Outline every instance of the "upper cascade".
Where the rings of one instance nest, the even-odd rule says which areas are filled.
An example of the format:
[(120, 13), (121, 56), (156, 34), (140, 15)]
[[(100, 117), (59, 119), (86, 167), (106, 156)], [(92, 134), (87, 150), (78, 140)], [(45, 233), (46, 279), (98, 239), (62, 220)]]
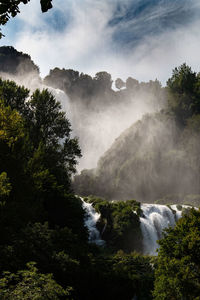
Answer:
[(140, 217), (140, 221), (141, 229), (143, 237), (143, 250), (144, 254), (156, 255), (156, 251), (158, 247), (157, 241), (162, 238), (162, 233), (165, 228), (170, 227), (174, 227), (176, 222), (181, 218), (182, 214), (182, 209), (186, 209), (190, 206), (182, 206), (172, 205), (171, 206), (152, 204), (141, 204), (141, 208), (144, 216)]

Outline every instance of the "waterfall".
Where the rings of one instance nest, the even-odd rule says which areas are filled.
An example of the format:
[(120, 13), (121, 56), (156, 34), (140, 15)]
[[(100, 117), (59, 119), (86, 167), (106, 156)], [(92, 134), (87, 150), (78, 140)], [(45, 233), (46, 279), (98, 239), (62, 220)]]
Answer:
[(89, 241), (96, 244), (101, 246), (105, 244), (105, 241), (101, 239), (100, 234), (96, 226), (97, 221), (100, 219), (100, 214), (96, 212), (91, 203), (89, 203), (85, 202), (81, 197), (82, 202), (82, 206), (86, 213), (84, 223), (85, 221), (85, 225), (88, 229), (89, 233)]
[[(191, 208), (191, 206), (181, 205), (169, 205), (171, 206), (152, 204), (141, 204), (141, 208), (143, 212), (142, 216), (140, 218), (140, 225), (142, 233), (143, 239), (143, 254), (156, 255), (157, 253), (158, 245), (157, 241), (162, 238), (162, 233), (164, 229), (170, 227), (174, 227), (177, 221), (181, 218), (182, 214), (182, 210), (189, 209)], [(83, 198), (79, 198), (82, 200), (82, 206), (86, 213), (84, 221), (85, 225), (88, 229), (89, 233), (89, 242), (94, 243), (101, 246), (105, 245), (105, 241), (101, 239), (100, 233), (96, 227), (96, 223), (97, 223), (101, 216), (94, 208), (91, 203), (88, 203), (83, 200)], [(134, 210), (133, 213), (137, 213)]]
[[(167, 205), (145, 204), (141, 204), (141, 208), (143, 211), (143, 215), (140, 219), (140, 223), (141, 229), (143, 236), (143, 249), (144, 254), (156, 255), (156, 250), (158, 247), (157, 240), (161, 239), (163, 229), (169, 227), (174, 227), (176, 222), (182, 215), (182, 211), (178, 209), (176, 205), (166, 206)], [(188, 206), (181, 206), (184, 208), (188, 208)]]
[(54, 88), (49, 86), (42, 85), (41, 88), (42, 89), (47, 89), (55, 96), (56, 100), (60, 102), (62, 106), (62, 108), (66, 113), (67, 111), (67, 116), (69, 119), (71, 124), (72, 112), (72, 110), (70, 100), (67, 94), (63, 91), (59, 89)]

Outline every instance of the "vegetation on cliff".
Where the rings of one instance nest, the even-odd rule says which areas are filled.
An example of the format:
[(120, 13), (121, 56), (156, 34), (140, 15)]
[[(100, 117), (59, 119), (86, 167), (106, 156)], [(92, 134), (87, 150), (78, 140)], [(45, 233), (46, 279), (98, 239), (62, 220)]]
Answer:
[(11, 46), (3, 46), (1, 47), (0, 48), (0, 72), (3, 73), (8, 73), (12, 75), (23, 75), (23, 76), (27, 73), (31, 73), (39, 77), (39, 70), (38, 66), (36, 66), (29, 55), (21, 52), (19, 52), (14, 48)]
[(192, 71), (191, 68), (184, 64), (174, 70), (172, 76), (168, 81), (165, 91), (167, 99), (167, 105), (165, 109), (158, 113), (145, 115), (142, 119), (134, 124), (118, 137), (109, 150), (100, 158), (97, 168), (93, 170), (83, 170), (80, 176), (75, 177), (74, 185), (77, 192), (82, 195), (86, 195), (91, 194), (111, 199), (129, 199), (134, 198), (140, 201), (147, 202), (153, 202), (157, 200), (162, 203), (174, 203), (188, 203), (199, 206), (198, 202), (200, 191), (199, 178), (200, 162), (199, 158), (200, 140), (199, 136), (200, 116), (199, 107), (200, 103), (199, 86), (200, 82), (199, 75)]

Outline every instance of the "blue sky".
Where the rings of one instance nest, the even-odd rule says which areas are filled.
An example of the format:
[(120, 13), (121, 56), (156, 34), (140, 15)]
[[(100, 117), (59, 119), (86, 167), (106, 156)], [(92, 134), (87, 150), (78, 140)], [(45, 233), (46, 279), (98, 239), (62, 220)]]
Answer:
[(110, 72), (114, 78), (119, 77), (124, 79), (130, 76), (144, 81), (157, 78), (164, 83), (170, 75), (173, 68), (186, 61), (194, 70), (199, 71), (200, 67), (200, 58), (199, 54), (200, 40), (199, 26), (200, 22), (200, 0), (53, 0), (53, 9), (44, 14), (40, 12), (39, 0), (31, 0), (30, 4), (21, 5), (21, 13), (15, 18), (10, 20), (1, 30), (7, 36), (0, 41), (0, 45), (12, 45), (21, 51), (28, 53), (40, 68), (42, 77), (46, 75), (51, 67), (72, 68), (93, 75), (97, 72), (104, 70)]

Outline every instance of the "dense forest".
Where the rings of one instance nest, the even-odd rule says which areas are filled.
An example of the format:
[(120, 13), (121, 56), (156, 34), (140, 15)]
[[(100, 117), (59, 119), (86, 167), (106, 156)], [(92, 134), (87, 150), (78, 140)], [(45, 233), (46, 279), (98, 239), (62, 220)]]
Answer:
[[(130, 93), (149, 93), (150, 89), (159, 94), (154, 103), (158, 104), (161, 111), (147, 116), (124, 132), (100, 161), (97, 170), (85, 171), (72, 182), (81, 152), (77, 138), (72, 136), (72, 129), (67, 115), (60, 104), (48, 89), (36, 90), (32, 93), (27, 88), (18, 85), (13, 81), (0, 79), (0, 230), (1, 234), (0, 247), (0, 298), (5, 300), (22, 299), (120, 299), (157, 299), (198, 299), (200, 291), (199, 253), (200, 249), (199, 238), (200, 214), (198, 210), (192, 209), (183, 215), (174, 228), (167, 229), (159, 242), (160, 248), (156, 257), (142, 255), (142, 238), (140, 228), (140, 218), (143, 214), (140, 203), (133, 199), (141, 200), (144, 195), (145, 202), (148, 197), (156, 201), (158, 195), (168, 201), (167, 195), (181, 193), (186, 197), (188, 202), (199, 206), (199, 162), (198, 158), (200, 98), (199, 93), (199, 76), (184, 64), (173, 71), (172, 77), (168, 80), (166, 88), (162, 88), (158, 81), (143, 84), (133, 81), (138, 87)], [(122, 99), (127, 93), (130, 85), (119, 80), (116, 83), (120, 91), (111, 90), (111, 78), (106, 72), (99, 72), (96, 78), (92, 78), (92, 88), (91, 98), (83, 95), (84, 87), (80, 87), (81, 97), (72, 97), (74, 102), (86, 98), (89, 102), (83, 105), (90, 106), (97, 97), (92, 96), (101, 93), (110, 93)], [(83, 208), (81, 199), (74, 191), (74, 186), (79, 195), (89, 196), (83, 200), (92, 203), (95, 209), (101, 213), (101, 219), (97, 225), (100, 231), (107, 225), (104, 235), (105, 245), (99, 246), (88, 241), (89, 233), (85, 223), (86, 212)], [(61, 86), (57, 86), (72, 95), (76, 89), (66, 80), (66, 85), (59, 79)], [(45, 80), (49, 85), (55, 70), (64, 74), (70, 71), (54, 69)], [(3, 48), (0, 53), (3, 58), (1, 62), (6, 64), (5, 52), (15, 50)], [(16, 53), (14, 69), (5, 72), (14, 72), (18, 67), (19, 59)], [(113, 198), (133, 200), (111, 202)], [(31, 62), (29, 70), (38, 72), (38, 68), (33, 67)], [(107, 201), (96, 196), (106, 196)], [(150, 177), (147, 185), (145, 175)], [(181, 176), (183, 185), (178, 185)], [(110, 82), (108, 87), (103, 80)], [(158, 192), (153, 192), (162, 185)], [(90, 93), (86, 87), (85, 94)], [(164, 102), (157, 103), (162, 98)], [(144, 194), (139, 194), (142, 188)], [(187, 194), (193, 194), (190, 199)], [(25, 55), (25, 59), (32, 60)]]

